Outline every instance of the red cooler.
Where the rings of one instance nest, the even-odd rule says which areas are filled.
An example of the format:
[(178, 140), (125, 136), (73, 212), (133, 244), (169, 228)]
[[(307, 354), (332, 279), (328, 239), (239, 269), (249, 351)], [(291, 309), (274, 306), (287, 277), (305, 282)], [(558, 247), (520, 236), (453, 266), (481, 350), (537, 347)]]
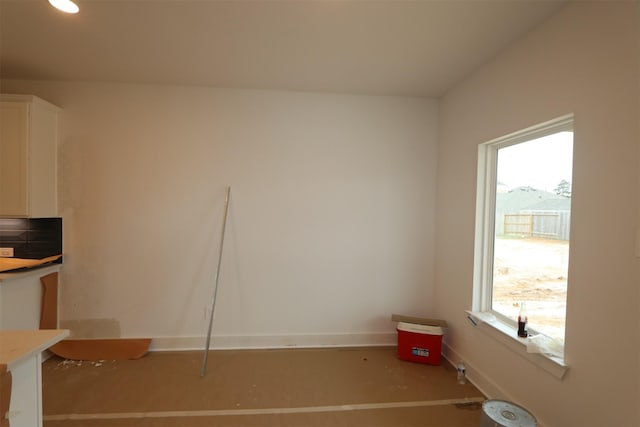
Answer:
[(411, 323), (399, 322), (397, 326), (398, 338), (398, 355), (399, 359), (415, 362), (436, 365), (440, 365), (441, 356), (442, 338), (443, 332), (441, 327), (424, 325)]

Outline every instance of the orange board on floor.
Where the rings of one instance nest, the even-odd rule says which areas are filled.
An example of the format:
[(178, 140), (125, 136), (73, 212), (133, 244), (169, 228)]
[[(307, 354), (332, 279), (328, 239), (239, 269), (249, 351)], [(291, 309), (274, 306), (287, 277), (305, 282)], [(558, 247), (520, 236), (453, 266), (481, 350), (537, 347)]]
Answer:
[(89, 339), (65, 340), (58, 343), (49, 348), (51, 352), (66, 359), (94, 361), (103, 360), (117, 360), (138, 359), (144, 356), (148, 351), (152, 339), (119, 338), (117, 339)]
[[(105, 360), (117, 360), (138, 359), (147, 354), (151, 339), (146, 338), (114, 338), (110, 339), (78, 339), (64, 340), (50, 347), (49, 351), (59, 356), (67, 359), (92, 361)], [(55, 329), (58, 323), (57, 312), (58, 278), (58, 272), (41, 277), (43, 291), (40, 324), (40, 329)]]

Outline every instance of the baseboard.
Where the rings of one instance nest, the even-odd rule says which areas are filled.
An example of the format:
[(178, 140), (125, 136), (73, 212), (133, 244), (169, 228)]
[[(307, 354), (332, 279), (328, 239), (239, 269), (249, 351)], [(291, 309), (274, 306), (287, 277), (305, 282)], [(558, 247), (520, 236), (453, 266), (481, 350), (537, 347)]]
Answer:
[[(485, 374), (479, 370), (469, 360), (470, 358), (465, 357), (443, 342), (442, 349), (443, 357), (448, 360), (454, 366), (462, 362), (465, 366), (467, 379), (483, 394), (489, 399), (500, 399), (518, 403), (512, 396), (501, 388)], [(538, 416), (534, 414), (537, 420), (537, 425), (540, 427), (551, 426)]]
[(465, 365), (466, 376), (469, 381), (489, 399), (499, 398), (504, 399), (506, 395), (492, 380), (483, 373), (477, 369), (470, 360), (456, 351), (447, 344), (443, 342), (442, 347), (442, 354), (454, 367), (461, 363)]
[[(210, 345), (211, 349), (265, 349), (288, 348), (347, 347), (390, 346), (397, 345), (397, 336), (395, 332), (385, 333), (321, 334), (266, 335), (234, 336), (212, 336)], [(206, 336), (192, 336), (190, 337), (153, 337), (149, 351), (170, 351), (203, 350), (206, 345)]]

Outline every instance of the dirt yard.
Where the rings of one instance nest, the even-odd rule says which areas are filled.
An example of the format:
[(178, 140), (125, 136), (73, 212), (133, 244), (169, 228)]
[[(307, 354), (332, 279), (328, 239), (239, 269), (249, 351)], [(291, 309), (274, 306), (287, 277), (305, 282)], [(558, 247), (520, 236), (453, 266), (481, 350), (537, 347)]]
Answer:
[(520, 303), (525, 303), (530, 327), (564, 341), (564, 333), (567, 287), (568, 257), (569, 243), (565, 241), (535, 238), (497, 238), (495, 247), (494, 262), (493, 308), (516, 321), (520, 308)]

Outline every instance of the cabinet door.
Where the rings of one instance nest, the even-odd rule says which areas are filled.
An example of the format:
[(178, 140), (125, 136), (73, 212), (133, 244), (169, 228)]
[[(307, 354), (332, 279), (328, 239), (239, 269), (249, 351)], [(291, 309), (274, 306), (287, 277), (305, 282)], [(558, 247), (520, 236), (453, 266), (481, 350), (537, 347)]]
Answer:
[(0, 102), (0, 215), (9, 216), (27, 216), (29, 211), (28, 200), (28, 185), (29, 125), (29, 107), (27, 103), (5, 102)]
[(30, 105), (29, 118), (29, 129), (28, 176), (29, 184), (28, 191), (29, 217), (52, 217), (57, 216), (57, 114), (35, 102)]

